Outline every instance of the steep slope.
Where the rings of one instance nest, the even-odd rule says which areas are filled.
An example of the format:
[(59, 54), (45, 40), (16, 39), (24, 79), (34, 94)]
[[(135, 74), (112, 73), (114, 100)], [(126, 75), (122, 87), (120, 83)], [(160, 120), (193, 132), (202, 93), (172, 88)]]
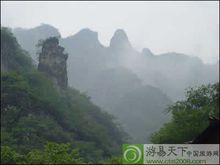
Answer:
[(32, 68), (33, 67), (32, 64), (33, 62), (31, 58), (27, 52), (21, 48), (19, 44), (17, 43), (16, 39), (13, 35), (10, 30), (4, 27), (1, 27), (1, 71), (8, 71), (23, 70), (27, 70)]
[[(123, 67), (120, 61), (125, 61), (126, 58), (133, 53), (138, 53), (133, 50), (126, 34), (123, 30), (116, 31), (110, 43), (110, 47), (106, 48), (99, 43), (97, 37), (97, 33), (91, 31), (86, 29), (67, 39), (63, 39), (62, 45), (67, 48), (67, 52), (70, 54), (69, 59), (69, 73), (73, 74), (69, 76), (74, 78), (69, 81), (70, 84), (87, 93), (95, 103), (102, 107), (105, 110), (115, 115), (120, 123), (122, 123), (131, 137), (131, 142), (141, 143), (148, 142), (149, 136), (154, 130), (159, 128), (164, 121), (168, 120), (168, 117), (164, 116), (163, 112), (166, 107), (171, 101), (162, 91), (149, 87), (152, 90), (146, 90), (141, 81), (130, 69)], [(150, 121), (151, 115), (153, 111), (157, 112), (155, 118), (157, 120), (153, 120), (151, 125), (142, 122), (138, 122), (133, 126), (129, 123), (137, 121), (133, 114), (136, 113), (141, 115), (139, 116), (145, 116), (146, 121)], [(139, 94), (139, 96), (129, 100), (129, 102), (136, 106), (136, 108), (128, 108), (127, 105), (131, 105), (125, 101), (128, 95), (134, 96)], [(149, 97), (154, 94), (159, 92), (157, 100), (153, 101), (151, 99), (151, 104), (148, 104)], [(141, 103), (144, 108), (140, 108), (138, 100), (145, 98), (147, 99)], [(133, 131), (144, 129), (147, 133), (143, 131)], [(142, 91), (146, 94), (145, 95), (138, 93)], [(156, 105), (160, 103), (160, 108)], [(128, 116), (129, 120), (124, 119)], [(155, 123), (159, 120), (162, 120), (158, 123)], [(166, 102), (163, 104), (160, 102)], [(134, 113), (130, 113), (132, 110)]]
[(38, 69), (39, 71), (44, 73), (53, 83), (55, 88), (59, 91), (64, 90), (68, 87), (67, 65), (66, 63), (68, 56), (68, 54), (64, 53), (64, 48), (59, 45), (59, 41), (58, 38), (54, 37), (49, 37), (49, 38), (42, 42), (42, 50), (40, 54), (39, 55), (39, 60)]
[(150, 140), (150, 135), (158, 129), (166, 122), (170, 119), (170, 114), (167, 113), (166, 109), (172, 102), (160, 89), (149, 86), (143, 86), (145, 87), (140, 87), (133, 90), (128, 91), (122, 98), (115, 103), (114, 110), (113, 114), (118, 117), (123, 124), (125, 131), (129, 132), (130, 135), (133, 135), (130, 143), (150, 143), (149, 138)]
[(62, 39), (61, 38), (60, 44), (65, 48), (69, 55), (67, 63), (68, 67), (69, 78), (69, 82), (70, 86), (72, 86), (80, 90), (85, 91), (86, 87), (88, 87), (93, 83), (95, 75), (99, 73), (101, 70), (105, 68), (105, 50), (106, 48), (99, 43), (98, 38), (98, 34), (88, 29), (83, 29), (76, 34), (72, 36)]
[[(5, 72), (1, 72), (1, 145), (5, 146), (9, 146), (24, 154), (34, 149), (42, 149), (43, 145), (49, 141), (59, 143), (70, 143), (72, 148), (78, 148), (81, 156), (87, 161), (94, 163), (105, 158), (120, 154), (121, 150), (121, 145), (124, 141), (125, 135), (119, 126), (115, 124), (113, 116), (105, 112), (104, 112), (90, 101), (89, 97), (72, 88), (63, 89), (63, 93), (61, 96), (54, 87), (53, 82), (44, 75), (32, 67), (30, 70), (19, 69), (11, 71), (11, 67)], [(19, 45), (16, 40), (6, 29), (1, 29), (1, 34), (6, 35), (2, 39), (5, 46), (1, 48), (1, 52), (8, 52), (8, 48), (11, 48), (11, 44)], [(21, 53), (20, 50), (15, 48), (15, 52)], [(12, 58), (17, 55), (12, 53), (12, 57), (8, 57), (8, 59)], [(9, 40), (14, 42), (5, 42)], [(6, 56), (4, 53), (0, 56)], [(27, 66), (23, 65), (21, 66), (25, 68)], [(51, 49), (56, 50), (52, 46)], [(4, 58), (2, 63), (5, 63)]]

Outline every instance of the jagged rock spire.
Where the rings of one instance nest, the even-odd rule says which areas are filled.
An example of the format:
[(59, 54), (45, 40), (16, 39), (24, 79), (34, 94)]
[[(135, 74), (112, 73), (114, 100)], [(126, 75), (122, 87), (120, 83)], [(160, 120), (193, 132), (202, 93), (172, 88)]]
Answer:
[(60, 46), (59, 45), (59, 41), (57, 37), (51, 37), (42, 42), (42, 50), (39, 56), (39, 60), (38, 69), (39, 71), (45, 73), (47, 77), (51, 79), (54, 85), (59, 91), (62, 90), (66, 89), (68, 85), (67, 71), (67, 67), (66, 63), (68, 56), (69, 55), (64, 53), (64, 48)]

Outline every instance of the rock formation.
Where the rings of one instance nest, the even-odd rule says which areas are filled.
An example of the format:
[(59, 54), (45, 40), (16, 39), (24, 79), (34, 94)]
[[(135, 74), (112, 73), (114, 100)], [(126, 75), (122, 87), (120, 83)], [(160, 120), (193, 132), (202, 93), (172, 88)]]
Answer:
[(68, 56), (69, 55), (64, 53), (64, 48), (60, 46), (59, 47), (59, 42), (58, 38), (54, 37), (51, 37), (42, 42), (42, 50), (40, 54), (39, 55), (39, 59), (38, 70), (45, 73), (48, 78), (51, 79), (56, 89), (57, 87), (58, 91), (61, 91), (67, 88), (68, 84), (67, 71), (67, 67), (66, 63)]
[(116, 31), (111, 39), (110, 44), (110, 48), (113, 49), (117, 50), (126, 49), (131, 49), (132, 47), (128, 39), (127, 35), (123, 29), (120, 29), (116, 30)]

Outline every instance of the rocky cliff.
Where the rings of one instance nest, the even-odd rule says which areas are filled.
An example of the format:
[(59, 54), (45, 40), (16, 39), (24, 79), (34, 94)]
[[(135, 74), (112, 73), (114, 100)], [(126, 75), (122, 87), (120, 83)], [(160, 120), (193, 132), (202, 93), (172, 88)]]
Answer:
[(39, 55), (39, 59), (38, 70), (45, 73), (47, 77), (51, 79), (56, 89), (57, 87), (58, 91), (60, 91), (66, 89), (68, 85), (67, 71), (67, 67), (66, 63), (68, 56), (68, 54), (64, 53), (64, 48), (60, 46), (59, 47), (59, 42), (58, 38), (54, 37), (51, 37), (43, 41), (41, 45), (42, 47), (41, 53)]

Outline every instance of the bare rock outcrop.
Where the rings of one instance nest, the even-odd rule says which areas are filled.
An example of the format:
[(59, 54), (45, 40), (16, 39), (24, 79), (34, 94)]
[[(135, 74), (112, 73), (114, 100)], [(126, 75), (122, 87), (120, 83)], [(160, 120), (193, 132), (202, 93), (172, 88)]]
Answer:
[(39, 55), (39, 59), (38, 70), (41, 72), (45, 73), (48, 78), (51, 79), (56, 89), (57, 88), (59, 92), (60, 91), (64, 90), (67, 88), (68, 84), (67, 70), (67, 66), (66, 61), (67, 63), (68, 54), (64, 53), (64, 48), (60, 46), (59, 45), (59, 41), (57, 37), (51, 37), (45, 40), (41, 43), (42, 47), (41, 53)]

